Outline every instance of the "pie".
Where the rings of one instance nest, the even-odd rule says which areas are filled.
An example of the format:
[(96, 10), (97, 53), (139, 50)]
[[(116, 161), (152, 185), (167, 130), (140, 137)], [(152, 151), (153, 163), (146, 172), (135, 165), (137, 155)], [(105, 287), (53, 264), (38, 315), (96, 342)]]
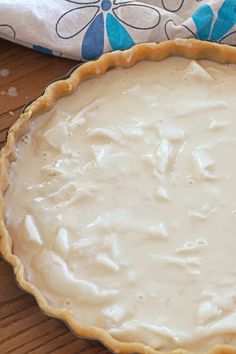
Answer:
[(9, 131), (7, 142), (0, 155), (1, 213), (0, 219), (1, 251), (4, 257), (14, 268), (18, 282), (23, 289), (35, 296), (39, 305), (48, 315), (65, 320), (79, 337), (98, 339), (116, 353), (155, 353), (175, 350), (197, 352), (218, 351), (235, 352), (236, 338), (236, 171), (234, 159), (236, 148), (236, 48), (194, 40), (177, 39), (159, 44), (150, 43), (138, 45), (127, 51), (106, 54), (96, 61), (85, 63), (74, 71), (68, 79), (55, 82), (49, 85), (42, 96), (29, 105)]

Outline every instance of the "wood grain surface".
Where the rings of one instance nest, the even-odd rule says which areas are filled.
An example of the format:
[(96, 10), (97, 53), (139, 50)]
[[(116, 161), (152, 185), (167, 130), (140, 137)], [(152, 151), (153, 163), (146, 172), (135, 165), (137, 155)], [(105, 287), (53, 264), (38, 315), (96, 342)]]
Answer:
[[(0, 354), (24, 354), (28, 353), (37, 354), (45, 354), (49, 353), (62, 354), (74, 354), (78, 353), (85, 354), (108, 354), (109, 351), (96, 342), (80, 340), (74, 335), (70, 331), (63, 322), (48, 317), (43, 314), (38, 307), (33, 297), (19, 289), (15, 281), (12, 269), (4, 260), (0, 258)], [(0, 76), (0, 146), (3, 146), (9, 126), (17, 119), (23, 107), (34, 98), (41, 94), (45, 86), (51, 81), (66, 74), (77, 62), (60, 58), (52, 57), (27, 49), (23, 47), (0, 40), (0, 69), (9, 69), (10, 73), (5, 77)], [(9, 96), (9, 92), (14, 94), (16, 89), (17, 96)], [(8, 91), (11, 87), (15, 88)]]

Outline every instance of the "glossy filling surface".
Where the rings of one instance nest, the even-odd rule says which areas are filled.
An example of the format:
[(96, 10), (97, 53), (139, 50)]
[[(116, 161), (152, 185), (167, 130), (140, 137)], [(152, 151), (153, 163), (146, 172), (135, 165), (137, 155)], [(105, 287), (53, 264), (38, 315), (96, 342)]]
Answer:
[(18, 159), (10, 166), (10, 186), (5, 196), (7, 225), (13, 240), (14, 252), (23, 262), (27, 279), (39, 288), (53, 307), (58, 309), (65, 308), (71, 311), (81, 324), (106, 329), (113, 337), (126, 342), (141, 342), (155, 348), (166, 350), (182, 347), (196, 351), (206, 350), (214, 344), (236, 344), (236, 269), (235, 265), (236, 245), (236, 170), (235, 166), (236, 138), (236, 66), (216, 64), (208, 61), (196, 62), (181, 58), (170, 58), (161, 62), (141, 62), (130, 69), (115, 69), (100, 77), (83, 82), (73, 96), (60, 99), (51, 111), (34, 120), (30, 132), (23, 136), (18, 146)]

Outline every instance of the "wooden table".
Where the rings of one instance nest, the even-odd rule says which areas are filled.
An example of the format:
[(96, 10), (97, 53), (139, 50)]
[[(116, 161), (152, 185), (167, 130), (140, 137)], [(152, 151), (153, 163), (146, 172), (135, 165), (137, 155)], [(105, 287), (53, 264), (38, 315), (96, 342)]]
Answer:
[[(85, 354), (108, 354), (109, 351), (96, 342), (80, 340), (70, 332), (63, 322), (48, 317), (42, 314), (33, 297), (23, 291), (16, 285), (12, 269), (5, 261), (0, 258), (0, 354), (14, 353), (15, 354), (45, 354), (49, 353), (62, 354), (82, 353)], [(0, 69), (10, 69), (9, 75), (5, 77), (0, 76), (0, 147), (4, 144), (8, 128), (18, 117), (23, 107), (35, 97), (40, 95), (46, 85), (51, 81), (67, 73), (77, 62), (60, 58), (47, 56), (23, 47), (0, 40)], [(11, 87), (15, 88), (8, 91)], [(0, 72), (4, 75), (4, 71)], [(10, 92), (13, 96), (9, 95)]]

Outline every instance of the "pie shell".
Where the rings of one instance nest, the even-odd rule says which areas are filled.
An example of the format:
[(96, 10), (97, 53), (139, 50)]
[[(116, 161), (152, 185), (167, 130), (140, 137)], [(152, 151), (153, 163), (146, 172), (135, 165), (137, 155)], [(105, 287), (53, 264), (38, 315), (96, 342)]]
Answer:
[[(172, 56), (179, 56), (195, 60), (205, 59), (224, 64), (231, 63), (236, 65), (236, 48), (230, 46), (192, 39), (178, 39), (163, 42), (159, 44), (153, 43), (139, 44), (125, 51), (116, 51), (102, 55), (98, 60), (87, 62), (76, 68), (67, 79), (59, 80), (54, 82), (47, 86), (43, 94), (28, 105), (18, 119), (9, 130), (6, 144), (2, 149), (0, 153), (0, 251), (5, 260), (13, 266), (17, 282), (21, 288), (34, 296), (40, 308), (49, 316), (63, 320), (78, 337), (86, 339), (94, 339), (99, 341), (112, 351), (116, 353), (135, 353), (152, 354), (163, 353), (139, 342), (131, 343), (127, 343), (116, 340), (105, 330), (95, 327), (82, 326), (84, 325), (73, 317), (73, 313), (65, 309), (59, 310), (50, 306), (44, 296), (38, 288), (26, 280), (23, 265), (18, 257), (13, 253), (12, 240), (10, 236), (5, 223), (4, 208), (4, 194), (8, 187), (8, 170), (10, 165), (17, 157), (16, 151), (18, 142), (21, 136), (30, 130), (30, 123), (33, 118), (51, 109), (54, 104), (60, 97), (71, 95), (78, 87), (81, 81), (94, 77), (100, 76), (107, 71), (116, 67), (129, 68), (139, 61), (144, 60), (160, 61)], [(236, 347), (225, 345), (217, 345), (207, 351), (210, 354), (236, 354)], [(167, 353), (187, 354), (192, 352), (179, 348)]]

